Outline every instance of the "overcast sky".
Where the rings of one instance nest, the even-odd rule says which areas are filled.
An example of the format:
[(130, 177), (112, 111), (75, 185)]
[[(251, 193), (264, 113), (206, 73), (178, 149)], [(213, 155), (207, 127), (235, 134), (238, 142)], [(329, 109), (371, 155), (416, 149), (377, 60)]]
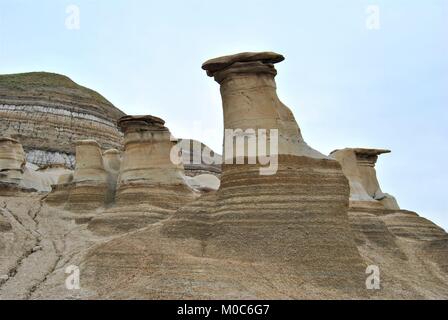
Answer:
[[(383, 191), (394, 194), (402, 208), (415, 211), (448, 229), (447, 180), (448, 138), (448, 0), (387, 0), (381, 1), (349, 0), (277, 1), (257, 0), (182, 0), (177, 1), (87, 0), (60, 1), (50, 0), (0, 0), (0, 73), (47, 71), (67, 75), (78, 83), (96, 90), (127, 114), (150, 114), (162, 117), (175, 136), (197, 139), (220, 151), (222, 143), (222, 111), (218, 85), (200, 69), (202, 62), (213, 57), (245, 51), (275, 51), (285, 55), (286, 60), (276, 66), (279, 72), (277, 79), (279, 96), (294, 112), (306, 141), (315, 148), (326, 154), (337, 148), (352, 147), (390, 148), (393, 153), (379, 157), (377, 169)], [(79, 8), (79, 26), (75, 17)]]

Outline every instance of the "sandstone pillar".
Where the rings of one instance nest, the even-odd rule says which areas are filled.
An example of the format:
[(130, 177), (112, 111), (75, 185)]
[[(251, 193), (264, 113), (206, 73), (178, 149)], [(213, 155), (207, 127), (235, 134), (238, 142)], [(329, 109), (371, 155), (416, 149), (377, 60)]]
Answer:
[(183, 168), (182, 164), (174, 164), (171, 158), (173, 143), (170, 139), (171, 135), (168, 129), (164, 125), (164, 121), (159, 118), (151, 116), (127, 116), (122, 118), (118, 122), (119, 126), (124, 133), (124, 139), (125, 149), (120, 171), (116, 200), (117, 204), (130, 203), (140, 203), (145, 202), (157, 207), (168, 209), (173, 209), (178, 208), (185, 199), (185, 194), (191, 194), (191, 190), (188, 189), (182, 176), (182, 172)]
[(17, 140), (10, 138), (4, 137), (0, 137), (0, 182), (6, 183), (8, 185), (18, 185), (21, 181), (23, 176), (24, 168), (26, 162), (25, 158), (25, 154), (21, 144)]
[(115, 201), (115, 196), (118, 177), (121, 164), (121, 152), (116, 149), (108, 149), (103, 154), (104, 165), (108, 175), (107, 178), (108, 187), (108, 191), (106, 201), (109, 205)]
[(119, 173), (115, 199), (115, 206), (107, 210), (105, 214), (92, 220), (89, 225), (89, 229), (97, 233), (106, 234), (115, 234), (119, 232), (126, 232), (144, 227), (152, 223), (168, 218), (175, 210), (196, 198), (196, 194), (187, 185), (183, 177), (183, 168), (182, 163), (176, 165), (171, 159), (171, 154), (175, 145), (170, 139), (171, 135), (163, 120), (152, 116), (126, 116), (118, 120), (118, 125), (124, 133), (124, 151)]
[(229, 259), (247, 262), (272, 264), (284, 270), (283, 280), (298, 288), (305, 283), (321, 286), (336, 286), (343, 291), (349, 292), (363, 287), (365, 268), (356, 247), (348, 220), (349, 186), (339, 164), (310, 147), (304, 142), (299, 128), (291, 112), (278, 98), (274, 79), (276, 72), (273, 64), (284, 60), (280, 54), (268, 53), (245, 53), (215, 59), (205, 62), (202, 68), (220, 84), (224, 117), (224, 128), (247, 130), (244, 135), (258, 135), (258, 129), (278, 130), (278, 169), (271, 175), (261, 175), (260, 163), (252, 164), (247, 161), (243, 164), (225, 163), (230, 157), (225, 151), (230, 149), (225, 146), (220, 189), (214, 194), (201, 198), (196, 202), (179, 210), (174, 217), (164, 227), (165, 234), (175, 237), (195, 238), (202, 241), (204, 248), (203, 256), (218, 259)]
[(350, 196), (351, 206), (359, 206), (363, 207), (368, 206), (373, 207), (384, 208), (392, 210), (398, 210), (400, 209), (394, 197), (388, 194), (383, 193), (380, 187), (377, 177), (375, 167), (379, 155), (391, 152), (390, 150), (378, 149), (354, 148), (345, 148), (347, 149), (333, 151), (330, 155), (340, 163), (345, 174), (349, 181), (350, 187)]
[(76, 142), (76, 165), (73, 177), (73, 184), (68, 198), (67, 209), (74, 211), (87, 211), (96, 209), (104, 206), (107, 196), (107, 180), (108, 176), (104, 166), (102, 154), (99, 144), (93, 140), (81, 140)]
[(47, 204), (54, 206), (65, 205), (68, 201), (71, 189), (73, 185), (73, 173), (66, 173), (68, 174), (61, 175), (58, 179), (57, 183), (51, 186), (51, 192), (47, 194), (47, 195), (44, 199)]

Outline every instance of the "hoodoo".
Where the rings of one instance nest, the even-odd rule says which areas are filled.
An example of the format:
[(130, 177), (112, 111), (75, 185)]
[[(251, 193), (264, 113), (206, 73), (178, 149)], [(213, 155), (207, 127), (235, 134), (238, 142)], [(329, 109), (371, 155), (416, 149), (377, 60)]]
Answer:
[(124, 133), (124, 140), (125, 148), (122, 165), (120, 170), (116, 200), (117, 205), (136, 202), (147, 203), (160, 209), (174, 210), (184, 203), (185, 198), (192, 195), (183, 178), (183, 166), (180, 160), (178, 164), (173, 163), (171, 156), (175, 147), (174, 143), (171, 139), (171, 134), (165, 126), (162, 119), (151, 116), (127, 116), (119, 119), (118, 124)]
[[(193, 204), (180, 210), (165, 227), (166, 234), (173, 236), (180, 234), (205, 240), (205, 253), (211, 257), (220, 258), (237, 258), (243, 261), (257, 261), (281, 265), (292, 272), (290, 281), (295, 282), (298, 273), (312, 283), (326, 285), (337, 283), (341, 290), (355, 290), (360, 287), (359, 281), (365, 270), (354, 243), (347, 216), (349, 191), (348, 184), (339, 164), (313, 149), (306, 144), (292, 113), (277, 97), (274, 77), (277, 73), (274, 64), (283, 60), (281, 55), (269, 52), (261, 53), (245, 53), (215, 59), (205, 62), (203, 67), (221, 86), (225, 129), (241, 130), (245, 133), (256, 134), (255, 141), (259, 141), (258, 130), (278, 130), (278, 147), (271, 143), (269, 147), (270, 155), (278, 154), (278, 169), (270, 175), (261, 175), (260, 164), (237, 163), (237, 159), (229, 160), (228, 150), (237, 148), (234, 140), (224, 147), (224, 161), (220, 188), (216, 194), (214, 209)], [(245, 152), (250, 149), (248, 136)], [(247, 159), (251, 154), (245, 153)]]
[(108, 190), (106, 199), (106, 203), (111, 204), (115, 202), (115, 196), (120, 167), (121, 165), (121, 152), (116, 149), (108, 149), (103, 154), (103, 158), (105, 170), (106, 170), (108, 175), (107, 179), (108, 185)]
[[(0, 139), (0, 298), (41, 299), (349, 299), (355, 298), (406, 299), (446, 299), (448, 295), (448, 234), (435, 224), (413, 212), (401, 209), (393, 197), (382, 192), (375, 168), (378, 156), (389, 151), (380, 149), (346, 148), (326, 156), (310, 147), (305, 141), (292, 112), (277, 96), (274, 65), (284, 60), (282, 55), (271, 52), (247, 52), (206, 61), (202, 68), (220, 84), (224, 125), (224, 144), (222, 157), (197, 141), (173, 139), (163, 120), (153, 116), (124, 116), (93, 92), (54, 75), (35, 74), (0, 77), (0, 117), (0, 129), (7, 128), (8, 138)], [(81, 289), (67, 290), (67, 270), (79, 266)], [(59, 157), (72, 159), (76, 170), (59, 164), (42, 165), (43, 162), (55, 162)]]
[(73, 180), (67, 203), (67, 209), (71, 211), (83, 211), (88, 212), (103, 207), (106, 202), (108, 190), (107, 181), (108, 183), (108, 175), (104, 167), (102, 153), (99, 144), (93, 140), (82, 140), (76, 142), (76, 165), (73, 177)]
[(50, 166), (40, 169), (26, 161), (26, 155), (20, 142), (14, 139), (6, 137), (0, 138), (0, 191), (13, 194), (20, 191), (27, 192), (49, 192), (53, 183), (58, 180), (59, 176), (71, 171), (62, 166)]
[[(365, 148), (347, 148), (334, 151), (329, 155), (339, 161), (350, 185), (350, 202), (349, 217), (359, 251), (368, 264), (381, 266), (382, 273), (386, 275), (383, 279), (383, 294), (393, 294), (395, 280), (400, 278), (402, 274), (408, 274), (407, 278), (402, 280), (400, 286), (406, 289), (407, 293), (421, 294), (421, 288), (413, 284), (417, 281), (412, 278), (418, 274), (420, 284), (424, 283), (424, 287), (439, 288), (448, 274), (448, 236), (445, 231), (430, 221), (421, 217), (417, 213), (406, 210), (401, 210), (393, 196), (382, 192), (376, 173), (375, 166), (379, 155), (389, 153), (389, 150)], [(441, 278), (426, 275), (422, 270), (437, 267)], [(416, 257), (424, 257), (424, 259), (416, 259)]]
[(253, 130), (257, 134), (259, 129), (266, 130), (275, 129), (279, 130), (278, 145), (278, 154), (287, 155), (306, 156), (312, 158), (323, 159), (327, 157), (308, 146), (303, 139), (300, 129), (290, 109), (283, 104), (277, 96), (275, 78), (277, 73), (274, 64), (285, 60), (282, 55), (271, 52), (263, 52), (261, 53), (242, 53), (230, 56), (226, 56), (210, 60), (203, 64), (203, 69), (219, 83), (222, 99), (225, 129)]
[[(176, 151), (176, 144), (172, 141), (170, 131), (165, 127), (162, 119), (152, 116), (126, 116), (118, 119), (118, 125), (124, 133), (124, 153), (119, 172), (115, 198), (115, 206), (109, 210), (103, 215), (93, 220), (90, 225), (91, 230), (98, 232), (105, 232), (128, 231), (132, 229), (141, 228), (149, 224), (166, 218), (180, 207), (195, 199), (197, 195), (193, 191), (186, 183), (183, 174), (183, 166), (180, 156)], [(173, 163), (172, 154), (178, 157), (178, 163)]]
[[(278, 130), (278, 149), (270, 142), (269, 155), (278, 155), (278, 169), (270, 175), (260, 175), (261, 163), (223, 164), (221, 185), (218, 191), (209, 193), (179, 209), (172, 218), (152, 227), (115, 240), (95, 249), (86, 261), (87, 273), (97, 276), (85, 280), (94, 282), (97, 288), (107, 284), (107, 276), (113, 270), (118, 279), (133, 278), (133, 282), (120, 281), (121, 292), (141, 288), (144, 298), (252, 298), (275, 297), (279, 298), (331, 296), (348, 297), (355, 295), (362, 296), (365, 283), (365, 265), (357, 250), (348, 219), (349, 185), (338, 162), (310, 148), (303, 140), (298, 126), (290, 110), (276, 96), (274, 77), (276, 73), (273, 63), (283, 60), (280, 55), (272, 53), (246, 53), (213, 60), (204, 64), (204, 68), (221, 84), (225, 129), (239, 129), (257, 134), (259, 129)], [(120, 257), (112, 266), (104, 267), (109, 256)], [(145, 255), (140, 257), (128, 253), (138, 247)], [(193, 284), (188, 286), (178, 285), (186, 282)], [(132, 268), (132, 276), (127, 272)]]
[(379, 155), (391, 152), (389, 150), (379, 149), (351, 148), (346, 149), (333, 151), (330, 156), (335, 158), (341, 165), (344, 173), (349, 180), (350, 188), (350, 204), (352, 207), (361, 206), (368, 206), (399, 210), (400, 209), (394, 197), (388, 194), (382, 193), (377, 177), (375, 167)]

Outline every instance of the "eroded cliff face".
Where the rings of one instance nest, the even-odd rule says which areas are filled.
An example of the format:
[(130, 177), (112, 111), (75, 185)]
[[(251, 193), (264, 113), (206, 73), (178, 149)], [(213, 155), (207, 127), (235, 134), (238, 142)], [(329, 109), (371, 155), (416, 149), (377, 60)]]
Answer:
[[(243, 53), (232, 56), (227, 56), (209, 60), (203, 64), (203, 69), (219, 83), (222, 98), (225, 129), (254, 130), (256, 136), (259, 129), (266, 130), (275, 129), (279, 130), (278, 143), (278, 154), (302, 156), (325, 160), (326, 156), (308, 146), (303, 138), (299, 127), (290, 109), (281, 102), (276, 93), (276, 84), (274, 78), (277, 73), (273, 63), (284, 61), (284, 57), (278, 54), (270, 52), (263, 53)], [(223, 158), (225, 162), (226, 156), (224, 148)]]
[(95, 139), (104, 148), (120, 148), (122, 137), (116, 126), (116, 120), (124, 114), (96, 92), (78, 85), (65, 76), (41, 72), (9, 75), (0, 75), (0, 131), (3, 136), (7, 136), (17, 139), (22, 144), (27, 156), (28, 162), (41, 166), (58, 163), (63, 163), (67, 166), (73, 168), (75, 151), (74, 142), (78, 140)]
[(186, 176), (193, 177), (204, 174), (213, 175), (219, 178), (221, 173), (222, 156), (213, 151), (206, 145), (197, 140), (189, 139), (178, 139), (177, 143), (182, 153), (182, 160)]
[[(222, 89), (225, 129), (279, 129), (278, 169), (271, 175), (260, 175), (260, 164), (235, 164), (237, 159), (233, 156), (234, 164), (223, 164), (221, 186), (217, 192), (207, 194), (177, 211), (172, 218), (143, 230), (112, 241), (91, 251), (85, 262), (84, 269), (92, 286), (105, 289), (100, 294), (114, 292), (110, 297), (123, 298), (131, 292), (145, 298), (266, 298), (342, 297), (363, 296), (365, 265), (357, 249), (347, 216), (349, 191), (349, 185), (337, 161), (330, 159), (307, 146), (290, 111), (276, 98), (272, 54), (260, 55), (241, 55), (224, 58), (235, 62), (223, 69), (215, 70), (214, 75), (226, 89)], [(112, 283), (107, 279), (112, 270), (118, 279), (129, 278), (129, 282)], [(137, 245), (144, 254), (137, 257), (133, 253)], [(241, 100), (245, 101), (244, 111), (241, 107)], [(186, 281), (192, 285), (178, 286)], [(230, 155), (224, 153), (224, 159)], [(121, 290), (115, 290), (117, 284)]]
[[(224, 158), (207, 151), (205, 146), (193, 149), (173, 139), (163, 120), (152, 116), (126, 116), (117, 121), (124, 134), (123, 144), (113, 149), (105, 148), (90, 137), (72, 144), (77, 153), (74, 171), (62, 166), (34, 167), (18, 141), (10, 138), (0, 139), (0, 298), (27, 299), (112, 299), (301, 299), (392, 298), (397, 299), (448, 298), (448, 235), (444, 230), (413, 212), (400, 209), (393, 197), (382, 192), (374, 169), (378, 156), (388, 150), (355, 148), (340, 150), (327, 157), (306, 144), (292, 113), (277, 97), (274, 64), (283, 61), (283, 56), (271, 52), (238, 54), (210, 60), (202, 66), (220, 84), (223, 105), (224, 127), (233, 133), (230, 140), (224, 133)], [(366, 289), (366, 266), (376, 266), (380, 269), (381, 290)], [(80, 290), (67, 290), (65, 269), (70, 266), (80, 267)], [(30, 182), (43, 181), (52, 181), (52, 192), (30, 188)], [(190, 177), (186, 176), (184, 162), (201, 154), (207, 160), (188, 167)], [(105, 110), (94, 109), (93, 115), (97, 117)], [(266, 138), (265, 144), (258, 144), (259, 138)], [(250, 141), (256, 142), (254, 155)], [(243, 137), (242, 144), (238, 148), (238, 137)], [(225, 162), (222, 166), (209, 160)], [(265, 157), (258, 156), (261, 151), (266, 151)], [(188, 151), (179, 156), (179, 149)]]
[(338, 160), (350, 184), (350, 204), (349, 215), (351, 227), (354, 231), (357, 245), (360, 253), (369, 265), (380, 266), (383, 275), (382, 284), (386, 291), (403, 290), (414, 295), (419, 298), (436, 298), (440, 297), (437, 292), (446, 292), (446, 288), (448, 256), (448, 234), (442, 229), (426, 219), (420, 217), (417, 213), (406, 210), (401, 210), (394, 197), (382, 191), (376, 174), (375, 166), (379, 155), (391, 152), (383, 149), (347, 148), (332, 152), (330, 156)]

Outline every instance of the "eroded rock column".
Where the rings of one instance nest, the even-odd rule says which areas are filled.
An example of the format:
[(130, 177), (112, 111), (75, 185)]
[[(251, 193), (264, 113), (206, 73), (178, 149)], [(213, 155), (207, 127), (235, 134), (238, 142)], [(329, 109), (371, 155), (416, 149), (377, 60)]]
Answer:
[(191, 190), (186, 185), (182, 175), (183, 165), (173, 163), (171, 156), (172, 149), (174, 144), (170, 139), (171, 135), (169, 131), (164, 125), (164, 120), (151, 116), (127, 116), (119, 119), (118, 124), (124, 133), (125, 149), (120, 171), (116, 200), (117, 204), (149, 203), (154, 206), (166, 209), (174, 209), (179, 207), (185, 199), (185, 194), (191, 194)]
[(167, 222), (164, 231), (168, 236), (194, 238), (203, 241), (205, 257), (236, 260), (251, 263), (273, 264), (282, 268), (287, 275), (282, 279), (296, 288), (304, 283), (320, 286), (336, 286), (342, 291), (352, 291), (363, 288), (365, 268), (356, 247), (348, 220), (349, 186), (339, 164), (313, 149), (305, 143), (292, 113), (277, 97), (276, 91), (274, 63), (282, 61), (283, 57), (278, 54), (268, 52), (264, 53), (246, 53), (214, 59), (206, 62), (203, 67), (221, 86), (225, 129), (241, 129), (248, 138), (258, 139), (259, 129), (278, 130), (278, 147), (276, 151), (270, 145), (270, 153), (278, 153), (278, 169), (269, 175), (261, 174), (261, 162), (237, 164), (227, 152), (230, 148), (224, 144), (224, 163), (222, 167), (221, 185), (217, 193), (202, 197), (197, 202), (178, 211), (173, 219)]
[(352, 206), (368, 206), (396, 210), (400, 209), (394, 197), (388, 194), (382, 193), (377, 177), (375, 167), (379, 155), (391, 152), (390, 150), (378, 149), (354, 148), (345, 148), (347, 149), (333, 151), (330, 155), (336, 159), (341, 165), (343, 170), (349, 181), (350, 187), (350, 200)]
[(72, 211), (90, 211), (104, 206), (106, 202), (108, 190), (107, 182), (108, 175), (105, 169), (101, 149), (98, 143), (93, 140), (81, 140), (76, 142), (76, 166), (73, 176), (73, 180), (66, 208)]
[(24, 171), (24, 167), (26, 162), (25, 158), (25, 154), (21, 144), (17, 140), (10, 138), (4, 137), (0, 137), (0, 182), (11, 184), (16, 184), (20, 183)]
[(290, 109), (281, 102), (276, 91), (277, 87), (274, 79), (277, 74), (274, 64), (285, 60), (282, 55), (271, 52), (261, 53), (244, 53), (212, 59), (203, 64), (203, 69), (219, 83), (222, 99), (225, 129), (240, 129), (244, 131), (248, 129), (253, 130), (258, 134), (258, 129), (275, 129), (279, 131), (278, 144), (278, 154), (304, 156), (321, 159), (326, 158), (326, 156), (308, 146), (303, 139), (300, 129)]
[(120, 232), (127, 232), (167, 218), (178, 208), (195, 199), (197, 195), (187, 185), (183, 176), (183, 166), (181, 161), (177, 164), (171, 160), (171, 155), (175, 148), (175, 142), (170, 140), (171, 135), (163, 120), (152, 116), (125, 116), (117, 122), (123, 132), (125, 148), (120, 167), (115, 198), (115, 206), (107, 210), (105, 214), (91, 221), (89, 228), (95, 232), (105, 234)]

